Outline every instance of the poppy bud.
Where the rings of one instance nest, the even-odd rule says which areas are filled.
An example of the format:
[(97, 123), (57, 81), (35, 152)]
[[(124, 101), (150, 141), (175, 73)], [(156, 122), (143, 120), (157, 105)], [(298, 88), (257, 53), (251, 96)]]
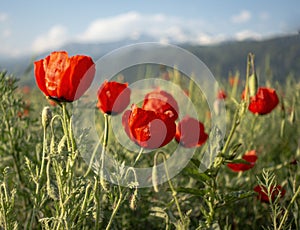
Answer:
[(42, 123), (43, 127), (45, 127), (46, 128), (49, 124), (52, 118), (52, 113), (50, 108), (48, 107), (50, 106), (46, 106), (46, 108), (45, 106), (42, 112)]
[(295, 101), (293, 101), (293, 104), (289, 118), (289, 122), (292, 124), (294, 124), (296, 119), (295, 108)]
[(258, 86), (258, 81), (256, 73), (254, 72), (249, 78), (249, 93), (250, 97), (255, 96), (257, 94)]
[(155, 192), (159, 192), (158, 185), (158, 174), (157, 170), (156, 161), (152, 169), (152, 181), (153, 187)]
[(129, 202), (129, 206), (131, 210), (136, 210), (137, 202), (137, 196), (138, 190), (136, 187), (133, 193), (130, 198)]

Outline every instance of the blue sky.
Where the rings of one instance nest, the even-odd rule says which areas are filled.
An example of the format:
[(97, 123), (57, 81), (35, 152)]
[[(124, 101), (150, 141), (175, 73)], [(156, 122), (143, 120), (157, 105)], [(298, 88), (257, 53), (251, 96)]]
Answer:
[(249, 38), (262, 39), (278, 35), (296, 33), (300, 30), (300, 0), (283, 1), (275, 0), (265, 0), (239, 1), (230, 0), (226, 1), (206, 0), (161, 0), (143, 1), (139, 0), (123, 1), (110, 0), (105, 1), (99, 0), (82, 1), (77, 0), (71, 1), (54, 0), (50, 1), (12, 1), (1, 2), (0, 13), (0, 55), (17, 56), (54, 50), (69, 42), (95, 43), (99, 42), (116, 41), (126, 38), (138, 39), (143, 35), (151, 36), (157, 41), (170, 43), (187, 42), (198, 44), (213, 44), (231, 39), (240, 40)]

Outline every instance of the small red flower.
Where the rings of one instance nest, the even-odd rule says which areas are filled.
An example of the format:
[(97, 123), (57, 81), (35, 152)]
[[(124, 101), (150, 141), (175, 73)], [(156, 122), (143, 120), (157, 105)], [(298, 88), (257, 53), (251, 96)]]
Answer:
[[(273, 89), (263, 87), (259, 87), (256, 95), (252, 97), (250, 97), (250, 103), (248, 108), (251, 113), (262, 115), (270, 113), (278, 104), (279, 102), (279, 100), (275, 90)], [(244, 93), (243, 91), (242, 97), (244, 100)]]
[(156, 112), (157, 113), (161, 113), (167, 115), (167, 116), (175, 121), (178, 117), (179, 108), (177, 103), (173, 96), (170, 94), (162, 90), (158, 89), (156, 89), (145, 96), (143, 104), (142, 109)]
[(26, 103), (22, 106), (22, 110), (17, 113), (18, 117), (20, 118), (24, 118), (29, 116), (30, 106), (30, 102), (24, 102)]
[(203, 124), (197, 120), (191, 117), (187, 116), (186, 116), (178, 123), (175, 137), (176, 141), (182, 145), (183, 146), (189, 148), (198, 147), (204, 144), (208, 137), (209, 136), (205, 133), (205, 129)]
[(135, 143), (144, 148), (153, 149), (158, 148), (164, 146), (170, 142), (174, 138), (176, 130), (176, 125), (174, 120), (170, 119), (167, 115), (154, 112), (155, 111), (150, 111), (139, 108), (133, 104), (131, 111), (125, 111), (122, 118), (122, 123), (124, 127), (127, 134)]
[(217, 95), (217, 99), (226, 99), (227, 97), (227, 96), (224, 90), (219, 90), (218, 94)]
[[(254, 187), (254, 191), (258, 193), (257, 198), (261, 201), (266, 203), (270, 203), (270, 201), (268, 195), (267, 189), (268, 188), (258, 185)], [(280, 197), (283, 197), (285, 195), (286, 191), (279, 185), (275, 186), (271, 186), (271, 200), (274, 201), (280, 194)]]
[(22, 90), (23, 94), (29, 95), (27, 94), (29, 94), (31, 90), (30, 86), (26, 86), (26, 85), (22, 87)]
[(103, 113), (110, 114), (118, 114), (122, 112), (128, 105), (130, 102), (130, 96), (131, 92), (129, 88), (127, 83), (123, 83), (113, 82), (104, 81), (104, 82), (100, 87), (97, 94), (98, 94), (98, 101), (97, 106)]
[(243, 159), (249, 163), (228, 163), (227, 165), (232, 171), (236, 172), (245, 171), (250, 169), (254, 167), (257, 159), (256, 151), (254, 150), (252, 150), (243, 155), (242, 159)]
[(64, 102), (71, 102), (80, 98), (90, 86), (93, 80), (95, 73), (95, 66), (93, 61), (90, 56), (78, 55), (72, 57), (68, 57), (68, 53), (64, 51), (59, 51), (57, 52), (53, 52), (45, 58), (38, 61), (34, 62), (34, 71), (36, 79), (37, 84), (40, 89), (46, 96), (51, 98), (57, 101)]
[(230, 76), (228, 80), (230, 85), (233, 87), (234, 85), (238, 85), (240, 82), (239, 78), (236, 76)]

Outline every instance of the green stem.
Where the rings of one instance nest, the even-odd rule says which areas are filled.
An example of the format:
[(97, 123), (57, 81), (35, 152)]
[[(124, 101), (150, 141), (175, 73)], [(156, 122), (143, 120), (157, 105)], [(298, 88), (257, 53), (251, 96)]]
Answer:
[(134, 162), (133, 167), (134, 167), (140, 158), (142, 154), (144, 149), (141, 147), (137, 157), (136, 158)]
[(64, 134), (66, 135), (67, 139), (67, 145), (69, 153), (71, 151), (71, 147), (70, 138), (68, 124), (69, 126), (69, 117), (66, 107), (66, 103), (62, 103), (63, 120), (63, 123), (62, 123)]
[(108, 114), (104, 114), (105, 123), (104, 124), (104, 130), (103, 143), (101, 155), (101, 169), (100, 167), (101, 178), (103, 179), (104, 168), (104, 164), (105, 152), (107, 145), (108, 141), (109, 129), (109, 116)]
[(253, 55), (250, 53), (247, 58), (247, 63), (246, 78), (245, 89), (244, 100), (241, 101), (236, 110), (234, 115), (233, 122), (229, 135), (226, 141), (222, 150), (222, 153), (225, 154), (228, 148), (236, 129), (240, 123), (241, 118), (244, 114), (246, 109), (248, 106), (249, 97), (248, 93), (250, 68), (254, 68), (255, 67), (251, 65), (254, 65)]
[(217, 190), (216, 185), (216, 180), (214, 179), (212, 179), (210, 185), (209, 183), (210, 188), (209, 195), (208, 199), (205, 199), (207, 206), (208, 204), (209, 212), (207, 214), (206, 218), (206, 222), (207, 228), (210, 228), (212, 223), (214, 219), (215, 213), (215, 191)]
[(168, 169), (166, 161), (166, 158), (164, 152), (160, 151), (156, 153), (154, 157), (154, 164), (156, 167), (157, 163), (157, 159), (159, 155), (161, 155), (163, 159), (164, 166), (166, 174), (166, 175), (170, 189), (171, 189), (173, 198), (177, 208), (180, 218), (182, 224), (185, 225), (185, 223), (183, 215), (180, 207), (179, 202), (177, 198), (177, 193), (172, 184), (171, 179), (169, 175)]
[(36, 183), (36, 185), (35, 196), (33, 209), (30, 224), (30, 229), (32, 229), (33, 223), (35, 216), (36, 211), (37, 211), (39, 191), (40, 189), (40, 184), (44, 169), (45, 156), (46, 152), (47, 145), (46, 132), (46, 126), (43, 126), (43, 142), (42, 157), (40, 170), (37, 176)]
[[(98, 177), (97, 186), (98, 186), (102, 185), (105, 190), (104, 175), (104, 166), (105, 162), (104, 160), (105, 156), (105, 152), (107, 145), (108, 141), (109, 127), (109, 116), (108, 114), (104, 114), (104, 128), (103, 141), (101, 155), (100, 162), (100, 166), (98, 170)], [(100, 216), (100, 212), (96, 212), (96, 218), (95, 225), (95, 229), (99, 229)], [(97, 202), (97, 210), (100, 210), (100, 202)], [(100, 189), (101, 188), (97, 187), (97, 190), (100, 191)]]
[(104, 136), (102, 136), (99, 141), (98, 141), (96, 146), (92, 154), (89, 164), (88, 168), (84, 176), (85, 177), (87, 177), (90, 172), (92, 168), (93, 162), (95, 158), (97, 151), (103, 137)]
[(228, 148), (234, 134), (236, 129), (238, 126), (240, 122), (239, 119), (239, 108), (237, 108), (234, 115), (233, 122), (228, 138), (227, 138), (223, 148), (222, 151), (223, 154), (225, 154)]
[(119, 196), (116, 206), (114, 208), (111, 216), (107, 226), (106, 229), (106, 230), (110, 229), (111, 225), (113, 220), (116, 215), (122, 201), (123, 197), (123, 195), (120, 184), (118, 182)]
[(292, 204), (293, 204), (300, 192), (300, 186), (299, 186), (296, 192), (292, 198), (286, 210), (282, 219), (278, 228), (278, 230), (282, 229), (287, 217), (288, 217), (289, 208), (290, 209)]

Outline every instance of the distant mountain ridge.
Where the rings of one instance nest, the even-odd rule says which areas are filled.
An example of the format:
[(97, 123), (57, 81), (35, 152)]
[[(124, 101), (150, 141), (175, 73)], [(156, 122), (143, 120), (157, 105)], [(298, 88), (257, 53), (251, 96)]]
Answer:
[[(189, 44), (175, 44), (191, 52), (204, 62), (216, 77), (227, 77), (229, 73), (238, 70), (243, 74), (246, 68), (246, 58), (248, 53), (251, 52), (255, 54), (256, 66), (261, 75), (264, 75), (267, 68), (274, 79), (279, 81), (283, 81), (287, 75), (292, 74), (298, 79), (300, 79), (300, 34), (295, 35), (283, 36), (260, 41), (249, 40), (243, 41), (229, 41), (214, 45), (205, 46)], [(64, 46), (59, 49), (68, 51), (70, 55), (81, 54), (85, 54), (91, 56), (95, 61), (104, 55), (118, 48), (140, 42), (150, 42), (155, 40), (149, 37), (144, 37), (139, 40), (133, 40), (129, 39), (120, 41), (95, 44), (87, 44), (71, 43)], [(33, 64), (33, 60), (37, 60), (49, 54), (49, 52), (33, 57), (25, 57), (12, 59), (0, 58), (0, 70), (5, 69), (9, 72), (21, 78), (23, 82), (30, 85), (34, 84), (34, 79), (32, 71)], [(26, 71), (28, 76), (23, 76)]]
[[(229, 72), (233, 72), (238, 69), (242, 74), (245, 74), (246, 68), (246, 58), (248, 53), (250, 52), (254, 53), (256, 66), (261, 75), (268, 74), (275, 80), (282, 81), (290, 74), (294, 75), (295, 78), (300, 79), (300, 34), (294, 35), (273, 38), (261, 41), (253, 41), (255, 40), (227, 42), (213, 46), (205, 46), (183, 45), (181, 46), (194, 54), (206, 64), (215, 76), (227, 77)], [(266, 78), (268, 76), (262, 76), (262, 78)]]

